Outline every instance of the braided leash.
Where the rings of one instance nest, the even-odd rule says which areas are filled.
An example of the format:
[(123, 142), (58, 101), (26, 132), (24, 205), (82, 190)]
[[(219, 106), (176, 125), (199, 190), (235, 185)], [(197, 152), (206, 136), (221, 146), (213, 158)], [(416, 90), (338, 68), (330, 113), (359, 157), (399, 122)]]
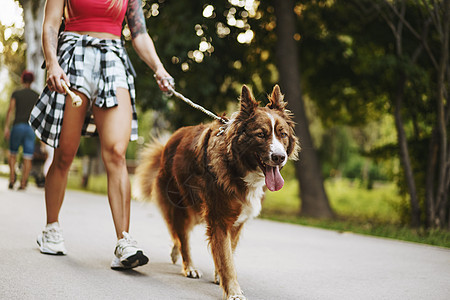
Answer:
[[(218, 116), (210, 111), (199, 105), (195, 103), (178, 92), (173, 88), (174, 84), (173, 78), (165, 78), (163, 79), (169, 80), (170, 86), (169, 84), (168, 88), (169, 92), (165, 94), (169, 97), (173, 95), (178, 98), (182, 100), (189, 105), (194, 108), (202, 112), (212, 118), (220, 121), (225, 124), (229, 123), (228, 122), (225, 118), (221, 117)], [(172, 80), (171, 82), (170, 79)]]

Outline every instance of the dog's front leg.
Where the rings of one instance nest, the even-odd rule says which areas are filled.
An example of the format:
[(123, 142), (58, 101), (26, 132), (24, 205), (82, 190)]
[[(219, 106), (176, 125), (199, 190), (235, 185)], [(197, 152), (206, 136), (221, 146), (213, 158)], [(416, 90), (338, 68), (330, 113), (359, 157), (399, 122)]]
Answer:
[(231, 236), (230, 231), (224, 228), (219, 228), (210, 226), (209, 229), (211, 249), (215, 265), (216, 270), (220, 277), (220, 283), (226, 295), (227, 299), (232, 300), (241, 300), (246, 299), (243, 295), (242, 291), (237, 280), (236, 270), (234, 266)]
[[(238, 224), (240, 225), (234, 225), (231, 229), (231, 242), (233, 256), (239, 240), (240, 234), (242, 230), (243, 226), (243, 224)], [(220, 277), (218, 272), (217, 269), (216, 269), (214, 273), (214, 283), (219, 284), (220, 284)]]

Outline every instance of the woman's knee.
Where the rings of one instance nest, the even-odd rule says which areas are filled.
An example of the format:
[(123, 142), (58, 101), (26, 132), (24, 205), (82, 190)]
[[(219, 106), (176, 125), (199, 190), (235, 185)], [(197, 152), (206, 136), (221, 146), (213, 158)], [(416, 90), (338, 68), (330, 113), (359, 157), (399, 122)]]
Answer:
[(126, 149), (127, 149), (126, 145), (122, 145), (121, 143), (118, 143), (102, 149), (102, 155), (105, 165), (108, 166), (110, 165), (118, 167), (126, 165)]
[(69, 170), (72, 163), (76, 154), (76, 152), (68, 150), (58, 149), (55, 153), (52, 164), (61, 170)]

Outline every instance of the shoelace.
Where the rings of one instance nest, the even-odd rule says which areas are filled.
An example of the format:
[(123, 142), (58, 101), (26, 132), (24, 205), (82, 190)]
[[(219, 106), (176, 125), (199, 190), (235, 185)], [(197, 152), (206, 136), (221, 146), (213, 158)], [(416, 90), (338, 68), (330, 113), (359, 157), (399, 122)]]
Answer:
[(128, 242), (127, 243), (134, 245), (138, 244), (137, 243), (127, 232), (123, 232), (124, 239)]
[(119, 242), (117, 246), (117, 248), (121, 250), (122, 251), (128, 247), (133, 247), (137, 246), (137, 242), (133, 239), (132, 238), (128, 233), (124, 232), (123, 231), (123, 236), (124, 236)]
[(54, 242), (59, 242), (63, 241), (62, 232), (56, 229), (52, 228), (44, 232), (44, 237), (45, 237), (47, 241)]

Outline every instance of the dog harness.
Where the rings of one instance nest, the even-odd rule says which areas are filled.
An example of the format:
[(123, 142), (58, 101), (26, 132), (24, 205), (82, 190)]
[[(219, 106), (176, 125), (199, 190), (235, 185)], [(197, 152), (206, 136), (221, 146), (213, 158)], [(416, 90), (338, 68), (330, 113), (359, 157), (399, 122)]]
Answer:
[[(73, 33), (62, 32), (59, 38), (58, 61), (61, 67), (68, 76), (70, 81), (71, 86), (75, 88), (80, 87), (84, 84), (83, 71), (84, 51), (86, 47), (98, 47), (101, 51), (101, 55), (100, 62), (103, 67), (101, 71), (99, 85), (99, 94), (93, 104), (99, 107), (103, 107), (107, 108), (117, 106), (118, 102), (116, 96), (117, 89), (112, 71), (115, 66), (110, 63), (115, 61), (110, 56), (118, 56), (121, 60), (125, 67), (132, 108), (132, 121), (130, 125), (132, 129), (130, 139), (135, 141), (138, 137), (138, 126), (135, 102), (135, 92), (134, 79), (135, 73), (124, 47), (123, 41), (119, 40), (101, 39), (96, 38), (86, 35), (81, 35)], [(59, 147), (59, 141), (63, 119), (65, 105), (66, 95), (51, 91), (46, 86), (31, 113), (29, 122), (31, 126), (35, 131), (37, 137), (47, 144), (55, 148)], [(93, 118), (92, 111), (88, 110), (82, 130), (82, 135), (92, 136), (97, 134), (95, 123)]]

